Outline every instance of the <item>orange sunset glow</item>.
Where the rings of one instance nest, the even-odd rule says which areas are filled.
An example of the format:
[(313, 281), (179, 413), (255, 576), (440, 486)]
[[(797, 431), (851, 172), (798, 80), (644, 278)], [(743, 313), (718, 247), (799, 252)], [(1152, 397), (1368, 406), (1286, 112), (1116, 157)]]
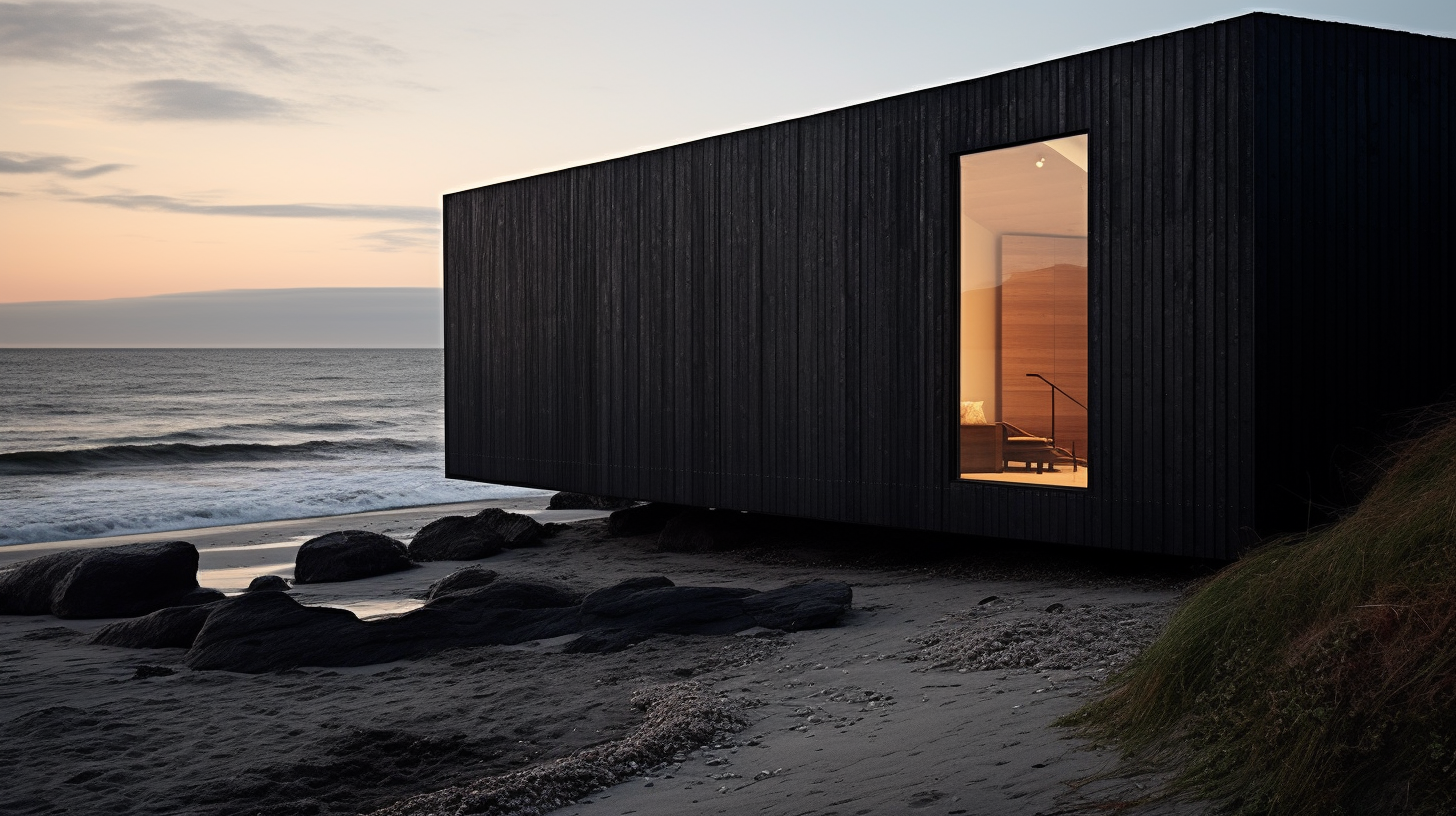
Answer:
[[(444, 193), (978, 75), (1239, 13), (1243, 8), (1223, 1), (1185, 4), (1128, 3), (1120, 15), (1076, 3), (1039, 16), (1034, 36), (1017, 9), (942, 2), (738, 4), (731, 15), (716, 3), (440, 2), (426, 4), (253, 2), (72, 3), (40, 0), (0, 5), (0, 303), (130, 297), (179, 292), (253, 288), (439, 286), (439, 209)], [(1438, 34), (1453, 29), (1452, 11), (1394, 4), (1367, 22)], [(1306, 4), (1289, 12), (1340, 18), (1339, 4)]]

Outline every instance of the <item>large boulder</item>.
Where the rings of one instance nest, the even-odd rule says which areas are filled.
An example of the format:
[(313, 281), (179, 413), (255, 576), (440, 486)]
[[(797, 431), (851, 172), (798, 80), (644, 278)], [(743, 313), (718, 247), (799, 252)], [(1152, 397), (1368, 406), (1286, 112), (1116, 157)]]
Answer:
[(428, 606), (441, 609), (469, 606), (484, 609), (534, 609), (572, 607), (581, 602), (581, 595), (563, 587), (546, 583), (500, 579), (481, 586), (452, 592), (433, 598)]
[(582, 602), (583, 614), (594, 614), (599, 610), (615, 608), (626, 599), (636, 593), (643, 590), (675, 586), (674, 582), (664, 576), (643, 576), (622, 581), (617, 584), (594, 591), (586, 595)]
[(190, 648), (217, 602), (210, 604), (164, 608), (141, 617), (111, 623), (97, 630), (90, 642), (99, 645), (139, 648)]
[(788, 631), (828, 627), (834, 624), (850, 609), (853, 592), (847, 583), (828, 581), (811, 581), (764, 592), (748, 589), (721, 587), (677, 587), (664, 576), (634, 579), (588, 594), (582, 603), (583, 623), (587, 628), (691, 634), (723, 634), (757, 626)]
[(852, 590), (848, 584), (835, 581), (816, 580), (792, 585), (746, 597), (743, 601), (743, 609), (762, 627), (787, 631), (824, 628), (834, 625), (851, 608)]
[(198, 552), (188, 541), (151, 542), (110, 547), (70, 550), (30, 559), (0, 573), (0, 614), (53, 614), (64, 619), (132, 617), (182, 603), (196, 603)]
[(433, 521), (417, 532), (407, 548), (410, 558), (416, 561), (426, 562), (446, 560), (476, 560), (498, 554), (506, 544), (505, 538), (489, 526), (476, 523), (475, 519), (458, 516), (448, 516)]
[(236, 596), (212, 609), (193, 641), (185, 659), (189, 668), (226, 670), (253, 673), (291, 668), (302, 665), (359, 665), (396, 659), (406, 652), (370, 647), (375, 634), (352, 612), (337, 608), (301, 605), (285, 592), (257, 592)]
[(743, 609), (743, 598), (757, 594), (757, 590), (726, 587), (675, 587), (664, 578), (634, 580), (628, 585), (619, 585), (592, 593), (583, 603), (582, 614), (586, 627), (685, 634), (723, 634), (753, 627), (757, 622)]
[(608, 531), (610, 535), (622, 537), (655, 534), (660, 533), (669, 520), (690, 508), (680, 505), (661, 503), (649, 503), (615, 511), (608, 518)]
[(564, 491), (554, 494), (548, 503), (548, 509), (618, 510), (634, 506), (637, 503), (633, 500)]
[(506, 548), (519, 548), (538, 545), (544, 528), (535, 519), (523, 514), (513, 513), (496, 508), (486, 508), (469, 519), (477, 527), (491, 530), (502, 537)]
[(496, 579), (499, 575), (496, 571), (478, 565), (461, 568), (432, 583), (428, 588), (424, 596), (427, 601), (451, 593), (486, 586)]
[(387, 574), (419, 566), (410, 560), (405, 545), (395, 539), (376, 533), (358, 530), (347, 530), (327, 534), (307, 541), (297, 551), (294, 583), (315, 583), (347, 581)]

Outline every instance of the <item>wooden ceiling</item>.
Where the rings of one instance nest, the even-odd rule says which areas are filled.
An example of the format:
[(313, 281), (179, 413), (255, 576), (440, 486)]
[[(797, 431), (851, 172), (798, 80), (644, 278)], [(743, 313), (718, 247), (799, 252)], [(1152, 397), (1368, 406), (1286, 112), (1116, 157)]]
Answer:
[[(1087, 173), (1063, 153), (1086, 156), (1086, 135), (961, 156), (961, 212), (995, 234), (1022, 233), (1056, 236), (1087, 236)], [(1042, 167), (1035, 166), (1039, 158), (1045, 160)]]

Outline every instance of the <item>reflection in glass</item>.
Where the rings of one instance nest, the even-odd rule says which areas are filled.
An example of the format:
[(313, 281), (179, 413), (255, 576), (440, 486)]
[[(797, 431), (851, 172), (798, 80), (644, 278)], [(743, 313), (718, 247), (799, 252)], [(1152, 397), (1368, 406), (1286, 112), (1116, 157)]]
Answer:
[(1087, 266), (1088, 138), (1083, 135), (962, 156), (960, 160), (960, 273), (959, 468), (960, 478), (1075, 487), (1088, 486), (1088, 281)]

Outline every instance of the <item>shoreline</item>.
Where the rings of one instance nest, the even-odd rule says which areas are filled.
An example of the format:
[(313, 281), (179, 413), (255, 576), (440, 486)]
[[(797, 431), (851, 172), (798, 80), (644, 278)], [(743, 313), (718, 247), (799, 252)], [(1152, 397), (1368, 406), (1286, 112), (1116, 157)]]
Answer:
[[(0, 549), (0, 570), (19, 562), (65, 550), (101, 548), (150, 541), (187, 541), (196, 547), (199, 557), (197, 581), (203, 587), (219, 590), (230, 596), (242, 593), (254, 578), (268, 573), (292, 580), (299, 547), (307, 540), (334, 531), (357, 529), (384, 534), (408, 544), (421, 527), (444, 516), (472, 514), (491, 507), (532, 516), (541, 522), (568, 523), (606, 517), (607, 511), (546, 509), (546, 497), (517, 497), (367, 511), (347, 514), (235, 524), (152, 533), (133, 533), (97, 538), (12, 545)], [(352, 582), (296, 585), (291, 593), (302, 603), (348, 609), (363, 618), (406, 612), (423, 604), (418, 592), (404, 588), (419, 576), (399, 574), (372, 579), (371, 591), (361, 593)], [(434, 562), (412, 571), (439, 578), (464, 562)], [(86, 621), (67, 621), (85, 627)]]
[(0, 568), (27, 559), (69, 549), (105, 547), (159, 540), (184, 540), (193, 543), (202, 553), (204, 549), (273, 544), (302, 536), (311, 537), (338, 530), (362, 529), (408, 539), (424, 524), (447, 515), (470, 515), (487, 508), (497, 508), (533, 516), (542, 522), (569, 522), (607, 516), (607, 511), (579, 510), (550, 510), (545, 507), (550, 497), (513, 497), (454, 503), (421, 505), (321, 516), (239, 523), (151, 532), (129, 533), (89, 538), (33, 542), (0, 546)]

